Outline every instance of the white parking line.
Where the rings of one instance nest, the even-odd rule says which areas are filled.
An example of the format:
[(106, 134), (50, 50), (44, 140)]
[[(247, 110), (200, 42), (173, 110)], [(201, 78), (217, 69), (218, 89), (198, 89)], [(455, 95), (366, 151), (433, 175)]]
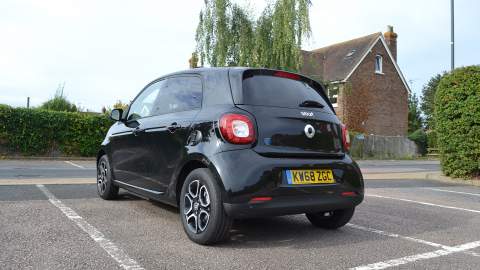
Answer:
[(47, 197), (51, 203), (62, 211), (65, 216), (71, 220), (80, 228), (85, 232), (97, 243), (118, 263), (121, 268), (131, 270), (140, 270), (145, 269), (138, 263), (129, 257), (125, 252), (104, 236), (104, 234), (99, 231), (80, 216), (72, 209), (63, 204), (60, 200), (55, 197), (44, 185), (36, 185)]
[(456, 253), (467, 251), (475, 248), (480, 247), (480, 241), (472, 242), (456, 246), (450, 247), (447, 249), (442, 249), (430, 252), (423, 253), (391, 260), (379, 262), (371, 264), (355, 267), (349, 269), (356, 270), (373, 270), (384, 269), (397, 266), (406, 264), (412, 262), (440, 257)]
[(413, 203), (430, 206), (432, 206), (449, 209), (465, 211), (467, 212), (480, 213), (480, 210), (476, 210), (458, 207), (442, 205), (425, 202), (412, 200), (400, 198), (391, 197), (387, 196), (376, 195), (372, 194), (365, 194), (366, 197), (371, 197), (387, 199), (395, 200)]
[(460, 194), (466, 195), (479, 196), (480, 198), (480, 194), (478, 193), (472, 193), (456, 191), (448, 190), (433, 188), (424, 188), (426, 189), (435, 191), (444, 192)]
[(362, 226), (350, 223), (348, 223), (347, 226), (353, 228), (378, 234), (386, 236), (395, 238), (399, 238), (418, 243), (420, 243), (431, 246), (435, 247), (444, 248), (449, 248), (451, 247), (440, 244), (408, 236), (404, 236), (397, 234), (391, 233), (376, 229)]
[[(394, 238), (398, 238), (406, 240), (413, 242), (424, 244), (429, 246), (436, 247), (444, 249), (450, 249), (453, 247), (445, 245), (421, 239), (408, 236), (398, 235), (400, 234), (391, 233), (377, 229), (369, 227), (365, 227), (360, 225), (349, 223), (346, 226), (360, 230), (378, 234)], [(464, 253), (477, 257), (480, 257), (480, 254), (470, 251), (465, 251)]]
[(85, 169), (85, 167), (77, 164), (70, 161), (63, 161), (66, 163), (79, 168), (84, 169)]

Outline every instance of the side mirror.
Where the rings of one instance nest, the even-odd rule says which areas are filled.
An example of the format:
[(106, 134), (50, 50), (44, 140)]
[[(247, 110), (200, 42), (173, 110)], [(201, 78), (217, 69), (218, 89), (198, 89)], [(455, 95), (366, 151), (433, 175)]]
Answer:
[(123, 119), (122, 120), (123, 110), (121, 109), (114, 109), (111, 111), (110, 118), (113, 120), (118, 121), (122, 121)]

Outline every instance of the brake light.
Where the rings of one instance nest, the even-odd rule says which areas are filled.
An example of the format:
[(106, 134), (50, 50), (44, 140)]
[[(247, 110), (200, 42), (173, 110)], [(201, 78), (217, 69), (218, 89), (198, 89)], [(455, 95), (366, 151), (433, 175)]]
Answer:
[(348, 130), (346, 126), (347, 125), (342, 124), (342, 140), (345, 151), (349, 151), (350, 147), (350, 138)]
[(274, 73), (274, 76), (279, 77), (280, 77), (296, 80), (300, 80), (300, 76), (296, 74), (290, 73), (288, 72), (278, 71)]
[(220, 131), (224, 139), (231, 143), (236, 144), (249, 144), (255, 142), (255, 133), (252, 120), (248, 116), (240, 114), (224, 114), (220, 119), (220, 126), (219, 124)]

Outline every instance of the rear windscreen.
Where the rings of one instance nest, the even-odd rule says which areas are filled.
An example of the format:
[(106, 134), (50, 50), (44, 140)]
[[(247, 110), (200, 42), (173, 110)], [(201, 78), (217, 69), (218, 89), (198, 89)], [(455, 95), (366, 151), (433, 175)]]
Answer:
[(243, 79), (243, 104), (250, 105), (273, 106), (277, 107), (300, 108), (300, 104), (305, 101), (315, 101), (323, 105), (323, 110), (333, 113), (328, 104), (320, 93), (321, 93), (322, 89), (317, 90), (306, 82), (287, 78), (264, 75), (257, 75), (249, 77)]

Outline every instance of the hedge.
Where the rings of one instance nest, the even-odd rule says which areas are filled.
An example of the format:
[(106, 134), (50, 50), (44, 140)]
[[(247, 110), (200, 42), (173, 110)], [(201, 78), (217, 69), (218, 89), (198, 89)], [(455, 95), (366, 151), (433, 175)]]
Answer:
[(12, 152), (27, 155), (54, 155), (77, 156), (95, 156), (105, 135), (112, 123), (112, 122), (106, 115), (79, 113), (50, 111), (37, 109), (13, 108), (5, 105), (0, 105), (0, 145)]
[(435, 98), (435, 118), (438, 148), (439, 148), (442, 168), (443, 172), (447, 175), (455, 177), (474, 177), (480, 175), (480, 66), (471, 66), (457, 69), (443, 77), (438, 86)]

